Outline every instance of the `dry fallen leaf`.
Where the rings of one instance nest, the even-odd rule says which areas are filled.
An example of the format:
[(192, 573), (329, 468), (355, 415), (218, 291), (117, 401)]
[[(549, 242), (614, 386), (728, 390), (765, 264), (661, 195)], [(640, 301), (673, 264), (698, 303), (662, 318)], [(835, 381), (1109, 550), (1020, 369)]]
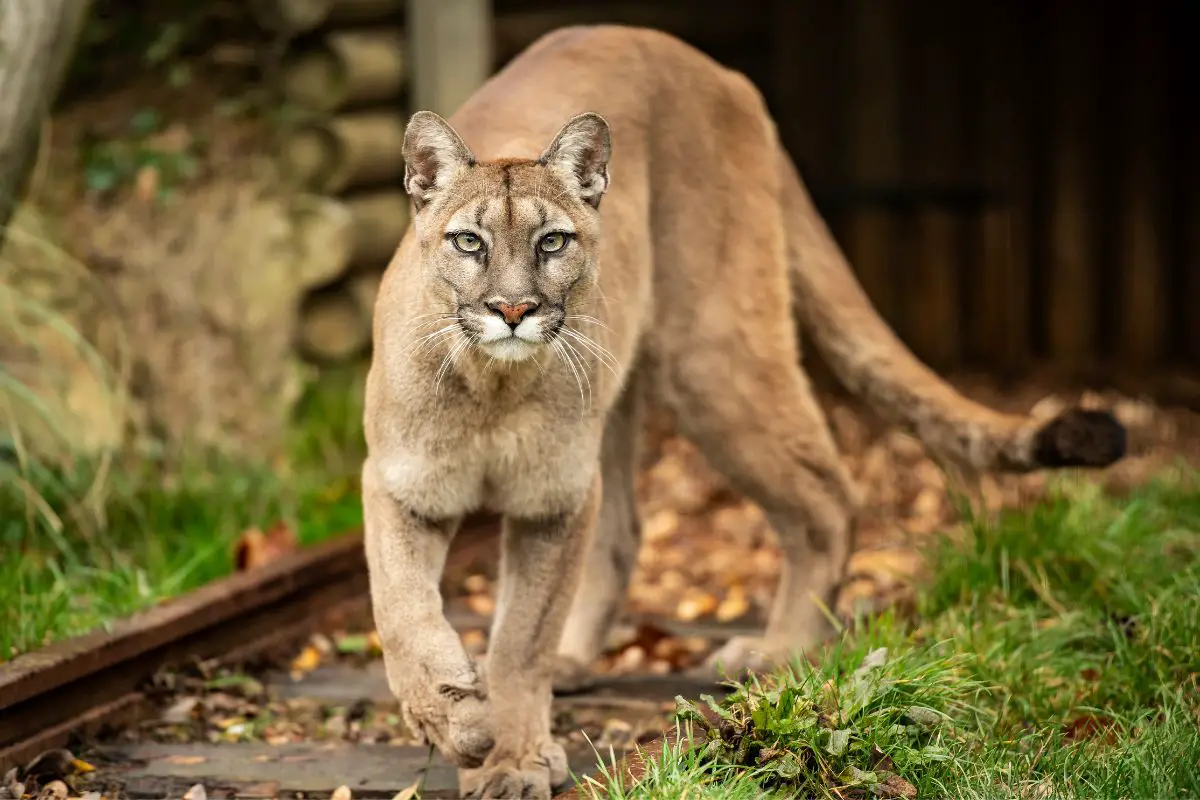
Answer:
[(415, 798), (420, 787), (421, 782), (420, 779), (402, 790), (393, 797), (392, 800), (412, 800)]
[(618, 673), (626, 673), (636, 671), (642, 668), (646, 661), (646, 652), (641, 646), (635, 645), (623, 650), (614, 661), (612, 667), (613, 672)]
[(182, 800), (207, 800), (207, 794), (203, 784), (195, 784), (185, 793)]
[(321, 663), (321, 654), (317, 648), (311, 645), (307, 645), (292, 661), (290, 665), (291, 672), (295, 675), (310, 672), (315, 669)]
[(495, 601), (490, 595), (484, 594), (472, 594), (467, 597), (466, 602), (467, 606), (472, 612), (481, 616), (490, 616), (494, 613), (495, 607)]
[(352, 794), (350, 789), (347, 785), (343, 785), (336, 788), (330, 797), (330, 800), (352, 800)]
[(750, 610), (750, 602), (744, 587), (740, 584), (735, 584), (729, 588), (725, 598), (718, 605), (715, 615), (720, 622), (730, 622), (743, 616)]
[(478, 629), (469, 629), (461, 634), (461, 640), (465, 650), (468, 654), (476, 656), (483, 654), (487, 648), (487, 641), (485, 631)]
[(38, 796), (38, 800), (66, 800), (69, 795), (69, 789), (63, 781), (59, 780), (55, 780), (45, 785), (42, 789)]
[(690, 622), (712, 613), (718, 608), (719, 602), (715, 596), (698, 588), (690, 588), (676, 607), (675, 615), (677, 619), (686, 622)]
[(900, 776), (893, 774), (887, 777), (875, 790), (878, 797), (883, 798), (895, 798), (899, 800), (912, 800), (917, 797), (917, 791), (915, 786)]
[(643, 540), (652, 544), (662, 542), (672, 537), (679, 528), (679, 514), (673, 509), (665, 508), (650, 516), (644, 523), (642, 527)]
[(178, 765), (194, 765), (206, 762), (206, 757), (198, 755), (177, 755), (168, 756), (165, 760), (168, 763)]
[(1116, 742), (1115, 724), (1111, 719), (1107, 719), (1091, 714), (1085, 714), (1071, 720), (1064, 726), (1063, 734), (1066, 738), (1076, 740), (1089, 740), (1100, 739), (1110, 745)]
[(83, 774), (95, 771), (96, 768), (91, 764), (78, 758), (73, 758), (70, 763), (76, 774)]
[(235, 545), (234, 558), (237, 572), (248, 571), (265, 565), (295, 551), (299, 545), (296, 535), (286, 523), (279, 521), (265, 533), (255, 527), (250, 528), (243, 532)]
[(160, 182), (159, 177), (159, 172), (154, 166), (146, 165), (137, 171), (135, 179), (135, 193), (139, 200), (146, 202), (153, 200), (158, 191)]

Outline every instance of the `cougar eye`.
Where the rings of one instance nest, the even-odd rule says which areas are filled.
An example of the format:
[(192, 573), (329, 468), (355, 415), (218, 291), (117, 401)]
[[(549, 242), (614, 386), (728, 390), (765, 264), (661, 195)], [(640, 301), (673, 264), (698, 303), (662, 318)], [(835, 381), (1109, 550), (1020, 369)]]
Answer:
[(459, 251), (470, 254), (478, 253), (483, 247), (483, 242), (479, 236), (470, 232), (457, 232), (452, 237), (452, 241), (454, 245)]
[(565, 247), (568, 241), (568, 235), (562, 232), (551, 232), (544, 235), (538, 242), (538, 249), (546, 253), (552, 253), (560, 251)]

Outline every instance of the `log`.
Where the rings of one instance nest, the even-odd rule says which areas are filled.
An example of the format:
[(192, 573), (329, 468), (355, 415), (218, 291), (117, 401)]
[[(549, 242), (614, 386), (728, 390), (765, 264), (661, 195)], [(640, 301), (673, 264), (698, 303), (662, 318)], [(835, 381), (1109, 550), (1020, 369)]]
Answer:
[(347, 291), (354, 300), (360, 311), (369, 324), (373, 318), (375, 305), (381, 284), (383, 275), (382, 270), (371, 270), (356, 273), (347, 280)]
[(411, 44), (412, 74), (411, 98), (413, 107), (434, 111), (448, 117), (482, 85), (494, 70), (492, 0), (408, 0), (405, 28)]
[(409, 224), (410, 214), (410, 201), (405, 193), (398, 191), (380, 191), (347, 199), (346, 204), (354, 223), (354, 241), (351, 261), (353, 265), (383, 269), (390, 261)]
[(251, 0), (253, 14), (263, 28), (291, 37), (314, 30), (328, 24), (375, 22), (400, 15), (404, 6), (404, 0)]
[(58, 91), (89, 9), (89, 0), (4, 0), (0, 5), (0, 148), (0, 239), (23, 193), (37, 152), (41, 125)]
[(288, 58), (283, 65), (282, 92), (287, 100), (308, 110), (328, 113), (350, 107), (393, 100), (402, 93), (406, 78), (405, 41), (399, 29), (364, 31), (343, 31), (328, 34), (315, 49), (296, 54)]
[(309, 195), (299, 195), (291, 204), (290, 213), (294, 243), (297, 257), (294, 263), (297, 283), (306, 290), (329, 284), (343, 276), (353, 263), (357, 240), (356, 221), (351, 210), (335, 199)]
[(303, 355), (312, 360), (322, 363), (337, 363), (349, 360), (362, 353), (369, 343), (371, 336), (371, 315), (364, 313), (357, 298), (343, 287), (338, 287), (311, 294), (302, 305), (298, 336), (300, 349)]
[(325, 194), (339, 194), (349, 189), (389, 181), (400, 181), (403, 173), (403, 146), (405, 122), (397, 113), (372, 111), (345, 115), (323, 122), (309, 122), (298, 127), (284, 144), (284, 161), (292, 180), (309, 190)]

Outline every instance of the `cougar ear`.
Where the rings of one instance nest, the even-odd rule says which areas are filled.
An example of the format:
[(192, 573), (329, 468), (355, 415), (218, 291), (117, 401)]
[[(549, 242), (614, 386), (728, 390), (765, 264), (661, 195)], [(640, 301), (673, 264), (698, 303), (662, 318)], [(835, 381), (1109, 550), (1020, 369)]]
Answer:
[(405, 164), (404, 186), (418, 212), (458, 173), (475, 164), (475, 157), (456, 132), (445, 119), (432, 111), (418, 111), (411, 118), (406, 128), (403, 149)]
[(611, 143), (609, 126), (604, 118), (592, 111), (574, 117), (562, 127), (541, 157), (540, 162), (558, 174), (575, 191), (582, 201), (596, 208), (609, 185), (608, 165), (611, 154)]

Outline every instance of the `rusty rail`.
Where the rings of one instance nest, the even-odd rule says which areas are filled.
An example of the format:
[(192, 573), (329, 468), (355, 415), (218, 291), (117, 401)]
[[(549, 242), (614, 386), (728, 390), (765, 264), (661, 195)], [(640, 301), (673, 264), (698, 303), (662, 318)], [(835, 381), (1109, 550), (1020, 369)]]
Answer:
[[(330, 614), (366, 602), (367, 572), (360, 531), (353, 531), (321, 544), (288, 555), (252, 571), (236, 574), (117, 622), (112, 627), (58, 642), (0, 665), (0, 773), (48, 749), (66, 745), (73, 735), (87, 734), (137, 720), (150, 706), (142, 689), (158, 670), (198, 660), (246, 658), (304, 636)], [(478, 557), (493, 545), (494, 522), (487, 518), (472, 519), (457, 536), (452, 557), (459, 561)]]

